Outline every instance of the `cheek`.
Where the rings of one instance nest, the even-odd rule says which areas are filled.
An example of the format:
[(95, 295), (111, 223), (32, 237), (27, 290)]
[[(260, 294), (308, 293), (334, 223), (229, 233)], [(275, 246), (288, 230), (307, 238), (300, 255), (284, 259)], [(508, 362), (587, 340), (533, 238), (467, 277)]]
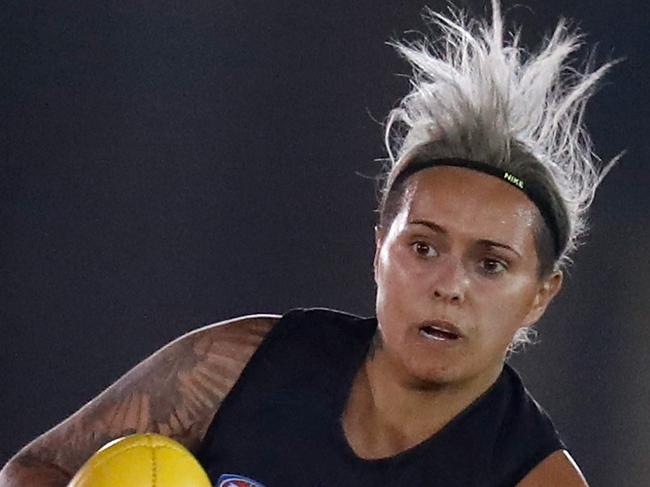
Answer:
[(511, 280), (501, 285), (487, 284), (476, 286), (473, 296), (481, 311), (480, 315), (486, 319), (490, 327), (499, 326), (513, 332), (522, 326), (526, 317), (532, 306), (535, 295), (535, 288), (525, 279), (520, 278)]
[(409, 299), (409, 296), (412, 291), (412, 277), (407, 267), (408, 264), (403, 257), (395, 249), (385, 248), (380, 252), (375, 271), (375, 279), (377, 286), (377, 308), (378, 313), (384, 311), (385, 313), (396, 312), (402, 307), (402, 302)]
[(420, 279), (418, 275), (418, 270), (409, 257), (403, 249), (393, 248), (385, 249), (379, 254), (378, 264), (375, 269), (375, 279), (377, 286), (378, 296), (385, 300), (394, 301), (398, 301), (406, 298), (414, 292)]
[(376, 269), (380, 270), (382, 274), (382, 278), (394, 282), (413, 285), (421, 281), (422, 277), (429, 271), (425, 265), (414, 256), (414, 252), (408, 242), (396, 239), (387, 243), (378, 255)]

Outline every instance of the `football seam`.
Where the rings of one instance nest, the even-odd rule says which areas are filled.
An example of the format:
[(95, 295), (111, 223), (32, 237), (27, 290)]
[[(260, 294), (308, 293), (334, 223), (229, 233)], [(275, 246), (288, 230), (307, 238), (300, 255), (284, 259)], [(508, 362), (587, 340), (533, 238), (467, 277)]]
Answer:
[(152, 444), (152, 440), (151, 436), (147, 436), (149, 444), (149, 446), (151, 449), (152, 471), (151, 473), (152, 477), (152, 487), (156, 487), (157, 483), (157, 470), (156, 453), (156, 449)]
[[(115, 451), (103, 454), (101, 459), (97, 458), (89, 458), (89, 462), (98, 467), (113, 459), (115, 457), (133, 449), (142, 448), (151, 450), (152, 460), (152, 476), (153, 482), (152, 487), (156, 487), (157, 481), (156, 456), (155, 449), (167, 449), (181, 453), (190, 453), (183, 445), (179, 445), (166, 443), (162, 443), (154, 436), (150, 433), (141, 434), (146, 438), (146, 441), (140, 441), (134, 444), (127, 446), (123, 446)], [(81, 482), (91, 474), (91, 471), (84, 469), (89, 465), (85, 464), (81, 467), (85, 470), (83, 471), (77, 481)]]

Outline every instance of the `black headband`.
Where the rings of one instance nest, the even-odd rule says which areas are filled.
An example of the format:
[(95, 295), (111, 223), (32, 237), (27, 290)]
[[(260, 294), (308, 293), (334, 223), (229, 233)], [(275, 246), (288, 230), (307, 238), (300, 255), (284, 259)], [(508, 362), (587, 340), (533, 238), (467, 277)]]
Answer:
[(534, 181), (526, 181), (509, 172), (483, 162), (455, 158), (423, 159), (416, 157), (396, 176), (387, 192), (389, 192), (415, 173), (428, 168), (439, 166), (451, 166), (471, 169), (494, 176), (516, 187), (525, 193), (530, 200), (535, 204), (546, 224), (551, 231), (554, 245), (555, 257), (559, 258), (566, 244), (567, 237), (561, 230), (556, 216), (550, 203), (551, 197), (547, 188)]

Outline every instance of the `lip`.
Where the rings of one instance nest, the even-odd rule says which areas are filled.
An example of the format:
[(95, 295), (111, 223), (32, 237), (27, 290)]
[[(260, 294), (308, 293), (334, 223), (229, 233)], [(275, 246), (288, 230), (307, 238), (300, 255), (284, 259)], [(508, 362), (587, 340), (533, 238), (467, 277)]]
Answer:
[(448, 340), (455, 340), (465, 338), (465, 336), (460, 329), (453, 323), (449, 321), (443, 320), (428, 320), (418, 324), (418, 332), (422, 332), (422, 329), (427, 327), (447, 333), (451, 334), (456, 336), (458, 338), (451, 338)]

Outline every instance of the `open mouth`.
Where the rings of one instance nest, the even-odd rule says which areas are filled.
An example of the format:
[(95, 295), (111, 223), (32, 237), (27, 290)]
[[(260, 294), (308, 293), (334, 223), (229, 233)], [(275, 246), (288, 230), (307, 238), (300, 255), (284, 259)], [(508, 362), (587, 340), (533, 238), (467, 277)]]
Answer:
[(440, 341), (459, 340), (457, 339), (461, 338), (460, 334), (454, 331), (453, 327), (446, 326), (428, 325), (424, 325), (419, 328), (419, 334), (429, 339)]

